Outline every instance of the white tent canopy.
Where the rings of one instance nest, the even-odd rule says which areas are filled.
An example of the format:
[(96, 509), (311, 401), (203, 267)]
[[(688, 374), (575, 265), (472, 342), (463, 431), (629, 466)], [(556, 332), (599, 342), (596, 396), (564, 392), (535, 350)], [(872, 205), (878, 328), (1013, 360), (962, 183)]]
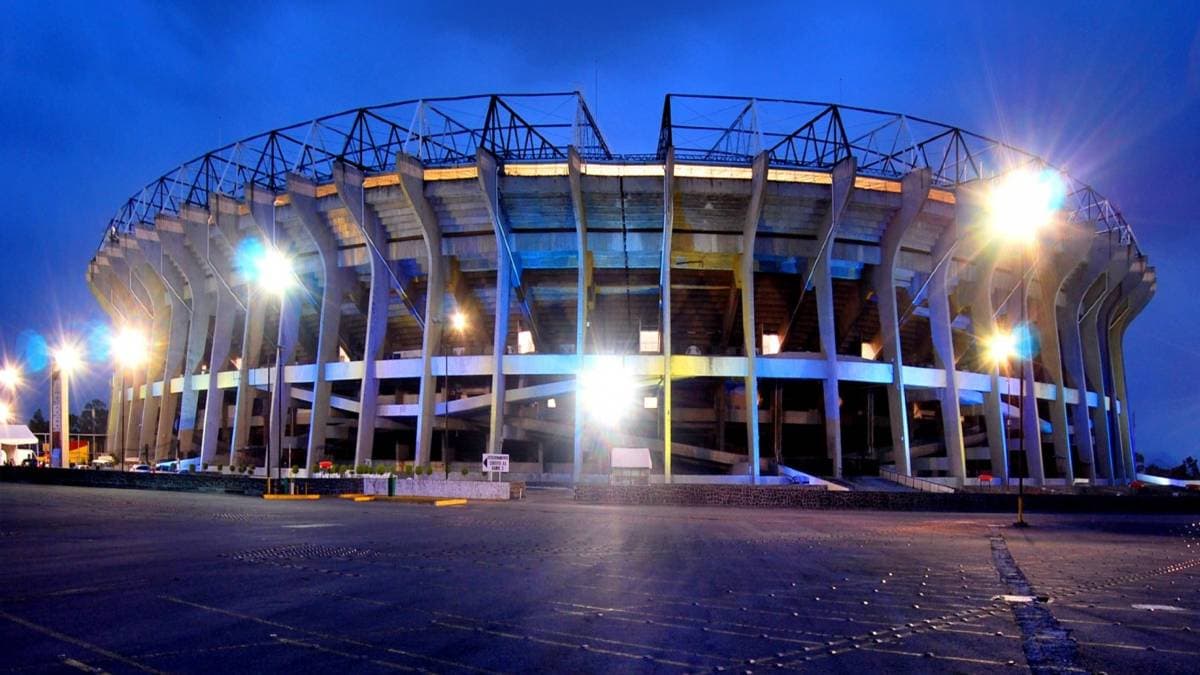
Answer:
[(37, 438), (26, 425), (14, 424), (0, 424), (0, 445), (35, 445), (39, 442)]

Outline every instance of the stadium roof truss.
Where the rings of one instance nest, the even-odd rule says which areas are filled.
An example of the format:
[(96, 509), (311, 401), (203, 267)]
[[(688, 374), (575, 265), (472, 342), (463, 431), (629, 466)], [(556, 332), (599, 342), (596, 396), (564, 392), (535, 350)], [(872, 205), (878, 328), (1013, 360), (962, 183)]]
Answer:
[(967, 182), (987, 180), (1021, 167), (1049, 168), (1060, 172), (1067, 186), (1067, 207), (1071, 221), (1094, 222), (1101, 231), (1117, 231), (1123, 243), (1135, 243), (1131, 229), (1123, 217), (1103, 195), (1032, 154), (979, 134), (918, 117), (844, 105), (773, 98), (668, 94), (664, 103), (657, 156), (662, 161), (669, 147), (674, 149), (676, 161), (747, 165), (761, 152), (768, 153), (770, 167), (826, 171), (847, 157), (856, 158), (858, 174), (894, 180), (915, 169), (929, 169), (935, 186), (952, 189)]
[[(219, 193), (241, 199), (248, 183), (276, 192), (284, 190), (287, 174), (297, 173), (317, 182), (331, 181), (334, 162), (345, 162), (368, 174), (392, 171), (399, 151), (414, 156), (430, 168), (475, 164), (477, 151), (485, 148), (501, 162), (566, 162), (570, 146), (586, 161), (639, 163), (664, 161), (669, 148), (673, 148), (676, 162), (748, 166), (757, 154), (767, 152), (770, 168), (828, 171), (841, 160), (854, 156), (859, 174), (894, 180), (915, 169), (929, 169), (935, 186), (952, 189), (961, 184), (993, 178), (1021, 166), (1053, 168), (1038, 156), (972, 132), (917, 117), (844, 105), (773, 98), (672, 94), (666, 95), (656, 155), (613, 155), (580, 92), (535, 94), (498, 94), (410, 100), (349, 110), (256, 135), (203, 154), (155, 180), (126, 200), (108, 224), (111, 235), (129, 231), (137, 223), (152, 223), (159, 212), (177, 214), (184, 204), (207, 206), (211, 194)], [(1130, 227), (1118, 210), (1093, 188), (1060, 171), (1066, 182), (1070, 220), (1095, 223), (1099, 231), (1118, 232), (1122, 242), (1136, 244)]]

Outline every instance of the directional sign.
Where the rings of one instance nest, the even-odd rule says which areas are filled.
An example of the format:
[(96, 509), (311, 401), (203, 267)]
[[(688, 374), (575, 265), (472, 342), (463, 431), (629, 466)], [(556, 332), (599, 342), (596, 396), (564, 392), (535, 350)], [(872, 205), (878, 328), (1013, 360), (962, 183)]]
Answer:
[(509, 472), (509, 460), (510, 456), (507, 454), (484, 454), (482, 457), (482, 472), (498, 472), (502, 473)]

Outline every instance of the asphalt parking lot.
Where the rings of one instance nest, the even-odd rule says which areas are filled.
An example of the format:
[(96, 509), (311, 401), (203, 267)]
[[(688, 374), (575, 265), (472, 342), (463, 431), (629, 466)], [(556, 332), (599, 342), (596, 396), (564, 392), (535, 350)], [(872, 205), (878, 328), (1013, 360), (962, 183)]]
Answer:
[(1034, 516), (1034, 528), (1014, 530), (1004, 515), (586, 506), (573, 503), (564, 491), (533, 491), (527, 501), (450, 507), (338, 500), (271, 502), (236, 496), (0, 484), (0, 672), (430, 671), (435, 672), (553, 672), (805, 671), (860, 672), (1066, 670), (1151, 673), (1196, 672), (1200, 659), (1200, 528), (1196, 516)]

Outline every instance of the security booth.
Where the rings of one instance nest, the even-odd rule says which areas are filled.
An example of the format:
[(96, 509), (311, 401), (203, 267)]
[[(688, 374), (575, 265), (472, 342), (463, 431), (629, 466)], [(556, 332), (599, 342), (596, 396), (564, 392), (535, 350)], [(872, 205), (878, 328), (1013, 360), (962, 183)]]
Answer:
[(652, 466), (649, 448), (627, 448), (613, 447), (611, 453), (611, 460), (610, 483), (624, 485), (645, 485), (649, 483)]

